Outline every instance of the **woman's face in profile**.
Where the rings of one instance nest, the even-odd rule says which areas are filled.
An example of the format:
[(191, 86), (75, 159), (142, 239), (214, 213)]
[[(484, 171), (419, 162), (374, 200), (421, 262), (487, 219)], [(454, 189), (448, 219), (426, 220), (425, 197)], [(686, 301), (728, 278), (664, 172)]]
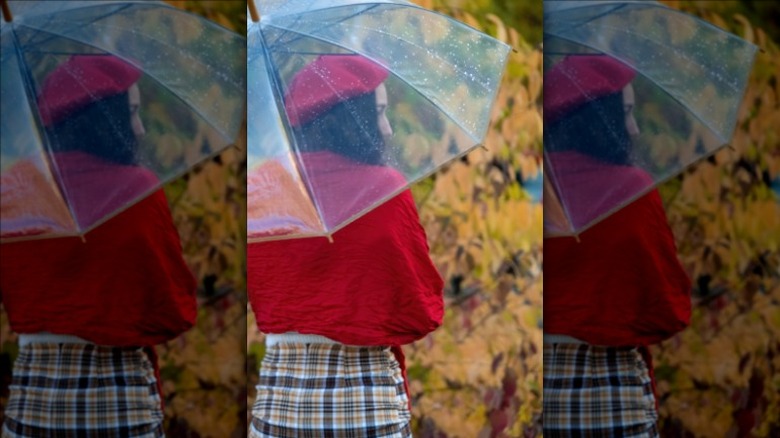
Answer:
[(384, 84), (380, 84), (375, 91), (376, 101), (376, 107), (378, 119), (378, 124), (379, 130), (383, 137), (386, 139), (393, 135), (393, 131), (388, 118), (387, 117), (387, 113), (388, 99), (386, 86)]
[(131, 125), (134, 134), (137, 140), (140, 140), (145, 134), (145, 130), (140, 115), (140, 91), (137, 84), (133, 84), (128, 90), (128, 97), (130, 113)]
[(632, 85), (628, 84), (622, 90), (626, 129), (630, 137), (635, 137), (639, 135), (640, 131), (634, 115), (635, 99), (635, 93)]

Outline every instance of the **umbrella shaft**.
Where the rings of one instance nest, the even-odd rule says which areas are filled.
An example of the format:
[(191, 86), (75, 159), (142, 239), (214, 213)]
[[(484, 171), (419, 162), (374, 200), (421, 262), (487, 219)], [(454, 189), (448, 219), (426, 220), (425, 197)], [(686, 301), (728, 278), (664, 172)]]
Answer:
[(254, 0), (248, 0), (248, 5), (251, 18), (253, 22), (258, 22), (260, 18), (256, 8)]
[(6, 22), (11, 22), (13, 19), (11, 12), (6, 0), (0, 0), (0, 2), (2, 5), (2, 11), (3, 17)]

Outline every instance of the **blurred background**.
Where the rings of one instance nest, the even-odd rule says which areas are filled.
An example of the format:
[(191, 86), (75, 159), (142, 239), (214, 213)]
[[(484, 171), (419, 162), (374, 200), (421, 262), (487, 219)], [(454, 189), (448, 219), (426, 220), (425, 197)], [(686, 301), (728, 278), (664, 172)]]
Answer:
[(690, 328), (652, 350), (660, 402), (660, 428), (662, 437), (780, 437), (780, 109), (777, 102), (780, 97), (780, 54), (778, 50), (780, 3), (760, 1), (663, 1), (665, 4), (696, 15), (759, 46), (762, 51), (758, 54), (738, 118), (738, 124), (730, 146), (660, 187), (681, 259), (693, 281), (693, 316)]

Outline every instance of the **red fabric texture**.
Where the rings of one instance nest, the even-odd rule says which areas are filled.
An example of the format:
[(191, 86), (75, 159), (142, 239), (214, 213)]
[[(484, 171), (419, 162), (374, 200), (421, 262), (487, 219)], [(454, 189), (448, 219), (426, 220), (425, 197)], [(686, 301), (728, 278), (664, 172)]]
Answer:
[(63, 192), (79, 226), (83, 229), (87, 228), (106, 218), (159, 186), (160, 182), (156, 175), (145, 167), (112, 164), (87, 153), (76, 151), (54, 153), (53, 159)]
[[(690, 294), (691, 282), (677, 258), (676, 246), (657, 190), (653, 190), (581, 233), (578, 237), (544, 238), (545, 285), (544, 322), (546, 333), (569, 335), (595, 345), (610, 346), (634, 346), (658, 343), (681, 331), (689, 324), (691, 309)], [(576, 182), (587, 178), (588, 172), (594, 180), (608, 171), (614, 177), (621, 174), (610, 169), (618, 166), (594, 163), (590, 166), (578, 167), (579, 178), (567, 180), (572, 198), (591, 198), (590, 192), (599, 187)], [(631, 185), (636, 181), (638, 170), (626, 169), (623, 174)], [(621, 183), (613, 179), (612, 185)]]
[(543, 92), (544, 96), (543, 106), (545, 123), (553, 122), (570, 111), (588, 102), (620, 91), (633, 80), (636, 74), (634, 70), (611, 57), (600, 55), (571, 55), (552, 67), (544, 76)]
[(251, 244), (247, 247), (248, 279), (248, 292), (259, 330), (265, 333), (280, 333), (293, 332), (322, 335), (348, 345), (399, 345), (415, 342), (441, 325), (443, 313), (442, 279), (429, 257), (425, 234), (419, 222), (411, 192), (405, 191), (334, 234), (332, 243), (325, 238), (313, 238), (273, 241)]
[(385, 199), (398, 192), (408, 184), (404, 176), (391, 167), (365, 165), (328, 150), (301, 154), (300, 161), (303, 172), (311, 188), (310, 192), (319, 208), (321, 219), (327, 229), (333, 229), (354, 217), (379, 201)]
[[(148, 346), (168, 341), (193, 326), (196, 318), (195, 279), (181, 256), (181, 246), (164, 193), (160, 189), (80, 238), (76, 237), (22, 241), (0, 244), (0, 297), (7, 311), (12, 330), (18, 333), (48, 332), (75, 335), (100, 345), (123, 346)], [(99, 159), (72, 153), (59, 163), (87, 163), (94, 172), (69, 172), (72, 183), (84, 187), (86, 199), (100, 199), (99, 192), (135, 181), (146, 183), (155, 177), (149, 171), (139, 167), (110, 164), (98, 165)]]
[(74, 112), (94, 102), (127, 91), (142, 75), (140, 70), (128, 63), (116, 57), (107, 55), (75, 55), (56, 67), (46, 78), (43, 83), (38, 98), (39, 109), (44, 126), (50, 126), (62, 120)]
[[(420, 339), (441, 325), (443, 314), (443, 280), (431, 261), (425, 233), (421, 225), (411, 193), (406, 190), (335, 233), (332, 242), (325, 238), (311, 238), (274, 241), (250, 244), (247, 249), (248, 277), (248, 293), (259, 330), (265, 333), (280, 333), (293, 332), (322, 335), (348, 345), (390, 345), (406, 380), (406, 369), (401, 345)], [(386, 167), (353, 164), (349, 166), (337, 166), (328, 172), (315, 172), (317, 183), (327, 187), (348, 182), (354, 187), (373, 186), (383, 179), (390, 185), (403, 184), (403, 176)], [(324, 158), (330, 152), (318, 152), (305, 161), (309, 171), (332, 160)], [(363, 205), (365, 201), (358, 199), (343, 199), (342, 205)], [(371, 190), (362, 194), (376, 195)]]
[(359, 55), (325, 55), (319, 57), (295, 74), (285, 95), (285, 109), (292, 127), (304, 125), (340, 102), (366, 94), (375, 90), (388, 76), (388, 71), (381, 66)]

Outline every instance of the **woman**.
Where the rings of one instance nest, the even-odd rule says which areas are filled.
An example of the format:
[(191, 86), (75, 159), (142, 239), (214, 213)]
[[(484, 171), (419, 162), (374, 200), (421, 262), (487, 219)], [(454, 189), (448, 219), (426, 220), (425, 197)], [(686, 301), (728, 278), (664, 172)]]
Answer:
[[(319, 436), (348, 437), (410, 437), (410, 413), (401, 345), (420, 339), (440, 325), (443, 312), (442, 280), (429, 256), (427, 243), (411, 193), (407, 189), (335, 233), (331, 242), (323, 237), (250, 244), (247, 251), (249, 296), (259, 330), (266, 333), (267, 350), (261, 366), (257, 400), (253, 407), (250, 437)], [(321, 56), (297, 73), (286, 94), (286, 107), (314, 197), (341, 207), (323, 211), (323, 221), (333, 224), (362, 212), (368, 199), (382, 199), (406, 184), (401, 174), (383, 164), (384, 137), (392, 133), (384, 111), (388, 103), (383, 83), (389, 74), (381, 67), (360, 56)]]
[[(85, 234), (84, 238), (67, 237), (0, 244), (0, 293), (12, 330), (19, 334), (20, 351), (15, 363), (2, 437), (161, 437), (163, 415), (154, 345), (174, 338), (193, 326), (196, 316), (195, 281), (181, 254), (181, 246), (163, 191), (158, 190)], [(50, 73), (42, 84), (38, 101), (42, 122), (46, 128), (61, 191), (69, 196), (76, 220), (83, 228), (95, 225), (103, 215), (149, 192), (158, 182), (153, 173), (137, 165), (137, 137), (144, 133), (138, 113), (141, 99), (136, 83), (142, 73), (129, 64), (110, 56), (73, 56)], [(48, 231), (45, 220), (27, 217), (22, 222), (31, 226), (15, 230), (16, 235), (32, 235)], [(4, 190), (11, 190), (9, 183), (21, 181), (12, 170), (3, 175)], [(3, 200), (3, 209), (15, 210), (14, 206)], [(14, 188), (23, 193), (27, 188), (23, 185)], [(24, 202), (24, 197), (15, 197), (13, 202)]]
[(675, 244), (657, 190), (651, 190), (617, 212), (610, 212), (615, 198), (649, 191), (652, 181), (649, 175), (631, 165), (632, 136), (639, 134), (633, 115), (633, 71), (613, 59), (603, 56), (569, 56), (545, 74), (545, 146), (548, 163), (555, 171), (558, 188), (567, 195), (569, 209), (582, 212), (572, 220), (575, 228), (611, 214), (576, 237), (545, 238), (544, 419), (544, 436), (658, 437), (656, 405), (648, 345), (667, 339), (687, 326), (690, 316), (690, 281), (677, 259)]

